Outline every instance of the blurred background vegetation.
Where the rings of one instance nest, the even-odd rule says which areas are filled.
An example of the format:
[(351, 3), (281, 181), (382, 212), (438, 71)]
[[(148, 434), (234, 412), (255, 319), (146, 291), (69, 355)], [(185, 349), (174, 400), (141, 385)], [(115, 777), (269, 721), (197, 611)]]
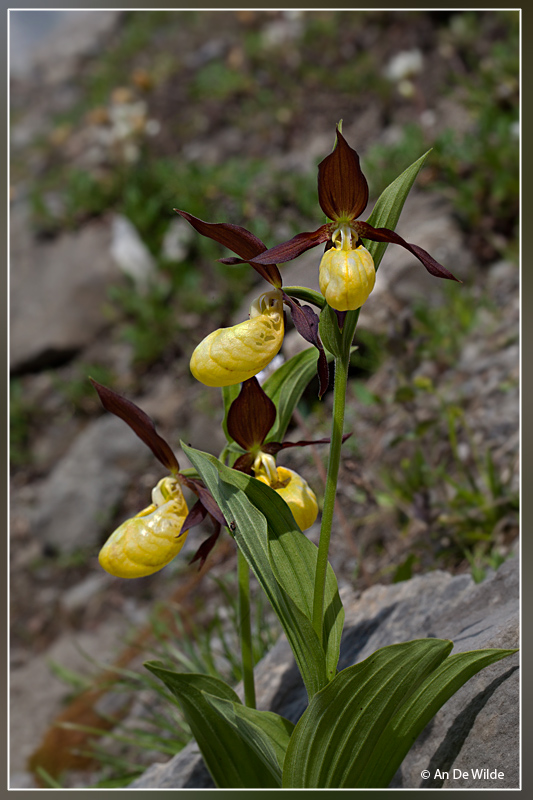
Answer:
[[(178, 261), (168, 243), (176, 206), (208, 220), (230, 220), (248, 227), (269, 245), (300, 230), (316, 227), (321, 218), (316, 195), (316, 164), (325, 153), (288, 168), (280, 156), (301, 144), (303, 131), (310, 138), (343, 118), (350, 123), (362, 120), (358, 147), (374, 200), (392, 179), (431, 146), (431, 158), (416, 185), (447, 195), (479, 265), (518, 256), (518, 73), (518, 12), (326, 11), (276, 13), (244, 11), (230, 12), (127, 11), (113, 41), (75, 76), (75, 101), (53, 114), (46, 129), (21, 149), (13, 148), (11, 171), (12, 191), (29, 194), (34, 232), (44, 239), (114, 210), (130, 219), (156, 262), (157, 275), (141, 298), (133, 282), (111, 288), (107, 313), (114, 324), (113, 335), (131, 343), (136, 382), (156, 365), (166, 363), (190, 345), (189, 326), (210, 317), (205, 331), (228, 322), (255, 278), (247, 267), (228, 269), (216, 263), (221, 248), (206, 238), (195, 235)], [(12, 392), (14, 464), (21, 464), (30, 457), (28, 446), (35, 409), (26, 406), (16, 379)], [(72, 387), (62, 387), (77, 410), (84, 411), (83, 394), (77, 376)], [(452, 97), (454, 113), (449, 120), (436, 119), (435, 99), (444, 100)], [(13, 95), (12, 120), (23, 112)], [(36, 167), (28, 179), (28, 163)]]
[[(268, 12), (128, 12), (116, 40), (77, 77), (77, 103), (53, 117), (51, 133), (31, 145), (42, 150), (39, 175), (30, 188), (35, 228), (44, 234), (81, 224), (84, 220), (114, 208), (129, 217), (164, 270), (161, 246), (177, 202), (194, 214), (212, 218), (224, 203), (225, 217), (242, 221), (265, 239), (271, 239), (278, 217), (295, 228), (317, 216), (315, 165), (306, 170), (264, 169), (267, 156), (288, 150), (305, 124), (310, 134), (343, 117), (351, 123), (369, 107), (375, 110), (375, 128), (363, 134), (359, 147), (374, 197), (428, 146), (433, 148), (428, 184), (449, 194), (465, 231), (487, 241), (478, 256), (486, 262), (516, 246), (518, 181), (518, 16), (516, 12), (297, 12), (276, 32), (276, 18)], [(444, 126), (431, 130), (434, 95), (452, 97), (463, 106), (468, 122), (464, 131)], [(79, 167), (76, 148), (82, 129), (93, 148), (94, 167)], [(195, 142), (218, 138), (223, 130), (233, 132), (234, 146), (195, 149)], [(416, 56), (403, 65), (390, 63), (394, 54), (410, 36), (416, 46), (403, 52)], [(26, 176), (26, 161), (14, 158), (11, 178), (13, 185)], [(393, 142), (383, 144), (383, 131), (394, 123)], [(122, 105), (122, 130), (110, 130)], [(437, 48), (437, 66), (429, 60), (432, 48)], [(179, 272), (198, 269), (187, 263)], [(91, 139), (88, 129), (102, 127)]]
[[(361, 11), (243, 12), (150, 11), (125, 13), (110, 45), (84, 64), (75, 80), (74, 100), (51, 115), (47, 127), (24, 147), (12, 149), (12, 190), (29, 196), (33, 229), (43, 240), (113, 211), (125, 216), (134, 226), (155, 261), (156, 271), (142, 295), (133, 280), (111, 287), (106, 309), (113, 338), (131, 345), (131, 372), (119, 378), (122, 389), (135, 393), (192, 348), (202, 335), (229, 322), (256, 278), (248, 267), (227, 268), (216, 262), (221, 249), (209, 239), (180, 232), (172, 239), (176, 205), (208, 221), (232, 221), (250, 228), (270, 246), (283, 237), (316, 227), (322, 218), (316, 195), (316, 164), (325, 153), (289, 160), (284, 155), (321, 132), (330, 131), (339, 119), (359, 124), (360, 141), (356, 142), (374, 199), (399, 173), (431, 146), (431, 155), (416, 184), (425, 191), (446, 195), (478, 267), (518, 256), (519, 17), (516, 11)], [(421, 362), (426, 354), (449, 363), (456, 357), (463, 334), (475, 325), (480, 290), (466, 286), (458, 308), (444, 310), (439, 318), (420, 309), (415, 314)], [(14, 470), (32, 466), (32, 434), (45, 424), (37, 405), (23, 391), (24, 378), (14, 376), (11, 390), (12, 459)], [(82, 416), (95, 410), (87, 373), (106, 383), (115, 379), (113, 364), (80, 361), (54, 374), (53, 386), (71, 411)], [(372, 355), (384, 344), (366, 333), (366, 375), (376, 368)], [(13, 121), (24, 112), (13, 95)], [(442, 325), (455, 320), (443, 337)], [(36, 166), (29, 180), (28, 163)]]
[[(224, 255), (218, 245), (177, 225), (175, 206), (209, 221), (231, 221), (250, 229), (269, 246), (300, 231), (316, 229), (323, 219), (316, 194), (316, 165), (332, 147), (334, 124), (341, 119), (358, 131), (357, 147), (373, 200), (404, 169), (431, 147), (432, 151), (416, 183), (421, 192), (446, 196), (475, 264), (475, 273), (458, 294), (445, 287), (436, 312), (417, 300), (410, 319), (409, 347), (402, 345), (400, 321), (382, 335), (361, 329), (358, 354), (352, 369), (347, 428), (359, 425), (360, 408), (375, 425), (401, 411), (388, 453), (389, 460), (370, 488), (363, 478), (343, 498), (365, 510), (353, 524), (356, 538), (363, 524), (374, 525), (376, 516), (404, 541), (399, 552), (389, 550), (386, 536), (360, 548), (351, 580), (404, 580), (420, 569), (469, 569), (477, 581), (506, 557), (517, 532), (518, 499), (511, 467), (495, 463), (493, 451), (502, 442), (474, 444), (466, 411), (439, 387), (438, 376), (452, 369), (486, 311), (498, 317), (498, 301), (485, 290), (484, 275), (500, 259), (517, 265), (519, 193), (519, 15), (517, 11), (157, 11), (125, 11), (110, 41), (71, 76), (69, 102), (49, 103), (45, 124), (24, 142), (11, 144), (11, 198), (28, 200), (33, 236), (42, 243), (116, 212), (131, 221), (156, 266), (143, 294), (131, 277), (110, 288), (104, 312), (109, 322), (108, 339), (128, 346), (128, 364), (120, 370), (112, 357), (88, 361), (85, 354), (46, 372), (53, 399), (36, 399), (31, 372), (11, 376), (11, 454), (13, 479), (20, 486), (43, 477), (50, 465), (40, 462), (35, 439), (71, 418), (86, 421), (101, 413), (86, 375), (136, 398), (169, 372), (185, 385), (189, 381), (187, 361), (195, 344), (211, 330), (230, 323), (257, 278), (248, 266), (229, 268), (215, 261)], [(314, 386), (299, 406), (300, 419), (314, 432), (327, 433), (328, 403), (318, 404)], [(346, 442), (346, 469), (359, 476), (365, 455), (356, 439)], [(211, 670), (211, 633), (189, 655), (191, 665)], [(367, 380), (392, 359), (394, 373), (382, 394), (371, 390)], [(13, 124), (28, 112), (28, 93), (11, 93)], [(123, 763), (109, 770), (109, 785), (123, 785), (131, 777)], [(408, 524), (418, 514), (431, 528), (431, 537), (414, 535)], [(369, 557), (373, 547), (378, 563), (371, 577), (363, 572), (358, 558)], [(429, 360), (435, 365), (437, 380), (413, 375)], [(166, 752), (155, 733), (145, 741), (147, 749)], [(270, 643), (268, 627), (257, 645), (259, 656)], [(57, 566), (61, 573), (84, 568), (71, 562)], [(238, 664), (225, 662), (224, 668), (237, 680)], [(202, 410), (216, 417), (207, 400)]]

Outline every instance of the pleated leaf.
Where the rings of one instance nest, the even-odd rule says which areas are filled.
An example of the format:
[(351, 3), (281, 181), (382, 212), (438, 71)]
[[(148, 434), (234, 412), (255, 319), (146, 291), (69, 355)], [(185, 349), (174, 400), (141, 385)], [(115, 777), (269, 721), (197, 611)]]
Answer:
[(295, 726), (292, 722), (273, 712), (257, 710), (229, 700), (210, 697), (210, 702), (219, 712), (239, 733), (242, 738), (256, 753), (276, 779), (279, 787), (281, 786), (281, 775), (287, 747)]
[[(333, 569), (329, 568), (327, 574), (323, 642), (319, 641), (311, 622), (312, 599), (318, 549), (299, 530), (287, 505), (271, 488), (249, 476), (226, 467), (215, 457), (182, 444), (183, 450), (195, 467), (219, 504), (232, 528), (235, 540), (256, 576), (281, 623), (292, 649), (309, 696), (322, 689), (336, 672), (344, 614)], [(288, 563), (293, 557), (295, 563)]]
[(449, 656), (453, 643), (445, 640), (423, 639), (381, 648), (364, 661), (340, 672), (332, 682), (314, 697), (295, 729), (287, 750), (283, 775), (283, 787), (290, 788), (386, 788), (416, 738), (443, 703), (470, 677), (482, 668), (515, 651), (495, 650)]
[[(292, 515), (284, 503), (285, 508), (280, 506), (279, 514), (284, 517), (285, 529), (283, 525), (272, 524), (269, 518), (269, 534), (268, 539), (271, 567), (278, 582), (308, 619), (312, 621), (315, 576), (318, 548), (299, 531), (291, 520)], [(323, 648), (326, 655), (326, 666), (328, 681), (336, 675), (344, 617), (344, 612), (338, 591), (337, 581), (332, 568), (328, 565), (324, 604)], [(251, 499), (255, 502), (262, 502), (259, 493), (266, 495), (262, 490), (263, 484), (259, 483), (259, 492), (254, 485), (250, 490)], [(270, 500), (266, 500), (269, 504), (265, 508), (271, 516)], [(274, 493), (278, 505), (278, 496)]]
[(168, 669), (158, 662), (148, 662), (144, 665), (162, 681), (177, 698), (215, 784), (219, 788), (279, 788), (279, 764), (274, 752), (269, 762), (265, 755), (271, 747), (270, 737), (266, 736), (264, 750), (260, 754), (257, 742), (261, 735), (259, 727), (255, 731), (254, 745), (250, 744), (250, 736), (243, 736), (241, 732), (216, 705), (219, 700), (237, 706), (242, 704), (235, 692), (220, 679), (206, 675), (191, 673), (178, 673)]
[(388, 785), (417, 737), (445, 702), (453, 696), (459, 688), (478, 672), (490, 665), (516, 652), (516, 650), (486, 649), (449, 655), (425, 680), (407, 701), (398, 710), (392, 719), (383, 737), (383, 749), (378, 758), (370, 760), (359, 778), (359, 785), (367, 787), (379, 787)]
[(433, 638), (381, 648), (361, 663), (341, 671), (332, 682), (313, 698), (297, 725), (287, 751), (283, 776), (283, 786), (289, 788), (359, 788), (358, 775), (371, 757), (388, 723), (400, 705), (450, 652), (453, 643)]

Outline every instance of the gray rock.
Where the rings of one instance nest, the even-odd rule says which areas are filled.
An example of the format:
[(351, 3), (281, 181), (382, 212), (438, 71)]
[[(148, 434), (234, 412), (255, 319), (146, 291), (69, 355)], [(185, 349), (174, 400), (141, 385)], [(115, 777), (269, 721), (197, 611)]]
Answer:
[(34, 785), (34, 777), (27, 772), (28, 760), (39, 746), (54, 720), (72, 696), (72, 687), (59, 677), (53, 669), (54, 665), (86, 679), (90, 685), (97, 661), (103, 665), (113, 660), (125, 645), (127, 627), (122, 613), (109, 608), (105, 626), (99, 626), (93, 630), (77, 631), (68, 630), (60, 636), (42, 653), (33, 653), (26, 663), (10, 673), (10, 771), (11, 775), (10, 788), (28, 788)]
[[(376, 585), (357, 597), (349, 588), (343, 592), (346, 620), (339, 667), (343, 669), (366, 658), (379, 648), (398, 642), (427, 637), (450, 638), (454, 643), (454, 652), (488, 648), (515, 648), (519, 642), (518, 623), (519, 561), (512, 557), (480, 584), (475, 584), (469, 575), (454, 576), (437, 571), (389, 586)], [(393, 788), (519, 788), (519, 740), (518, 653), (483, 670), (467, 682), (441, 709), (418, 738), (391, 783)], [(296, 722), (306, 708), (306, 693), (286, 640), (283, 636), (256, 669), (258, 707), (274, 711)], [(131, 784), (131, 788), (205, 788), (212, 785), (195, 741), (167, 763), (154, 765)], [(472, 778), (470, 770), (498, 770), (505, 774), (502, 779)], [(454, 779), (454, 771), (469, 772), (470, 778)], [(430, 770), (431, 777), (425, 781), (421, 776), (422, 770)], [(437, 770), (448, 773), (450, 777), (439, 777)]]
[(141, 777), (135, 780), (130, 784), (130, 788), (154, 788), (161, 789), (184, 788), (215, 788), (213, 782), (200, 754), (197, 744), (193, 741), (168, 763), (157, 763), (150, 766)]
[[(30, 522), (32, 531), (43, 547), (47, 545), (66, 553), (96, 544), (110, 521), (116, 506), (122, 498), (130, 476), (135, 469), (139, 470), (153, 458), (149, 450), (122, 421), (110, 415), (106, 415), (89, 424), (76, 439), (67, 453), (50, 475), (39, 485), (35, 507), (30, 512)], [(146, 506), (151, 502), (147, 496)]]
[(93, 598), (100, 593), (108, 586), (113, 579), (108, 573), (102, 571), (96, 574), (90, 574), (85, 579), (62, 592), (59, 600), (61, 609), (67, 615), (72, 615), (86, 608)]
[(118, 267), (133, 280), (140, 291), (145, 290), (156, 271), (156, 261), (143, 241), (137, 229), (128, 218), (117, 213), (112, 220), (112, 231), (111, 254)]
[(184, 261), (189, 253), (192, 242), (194, 238), (193, 234), (194, 230), (182, 217), (177, 217), (172, 219), (163, 238), (161, 254), (166, 259), (171, 261), (180, 262)]
[(27, 207), (22, 203), (16, 205), (12, 211), (11, 224), (10, 288), (11, 294), (11, 370), (15, 372), (52, 366), (65, 361), (91, 342), (109, 323), (102, 311), (110, 285), (124, 279), (110, 254), (111, 234), (109, 220), (90, 222), (78, 231), (64, 233), (51, 241), (44, 242), (34, 239), (29, 223)]

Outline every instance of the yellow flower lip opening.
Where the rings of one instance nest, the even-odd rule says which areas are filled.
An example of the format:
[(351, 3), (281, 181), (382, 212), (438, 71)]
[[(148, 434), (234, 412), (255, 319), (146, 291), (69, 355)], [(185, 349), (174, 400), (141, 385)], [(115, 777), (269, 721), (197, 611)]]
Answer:
[(338, 223), (332, 235), (332, 241), (336, 249), (347, 250), (355, 249), (353, 242), (357, 241), (358, 237), (351, 227), (348, 220), (344, 220)]
[(278, 309), (281, 302), (281, 309), (282, 307), (282, 292), (278, 288), (264, 293), (254, 300), (251, 305), (249, 315), (251, 320), (252, 319), (267, 313), (271, 313), (274, 309)]
[(188, 512), (188, 508), (178, 481), (170, 476), (160, 480), (152, 492), (152, 504), (121, 525), (111, 535), (99, 553), (99, 562), (103, 569), (115, 577), (126, 578), (135, 578), (147, 576), (158, 571), (172, 561), (182, 548), (189, 532), (181, 530)]
[(275, 460), (272, 455), (261, 452), (259, 452), (254, 461), (253, 469), (256, 477), (264, 476), (269, 485), (275, 489), (278, 482), (278, 474)]
[(308, 484), (298, 473), (283, 467), (276, 467), (274, 458), (270, 455), (262, 453), (255, 460), (254, 467), (255, 477), (276, 491), (288, 505), (299, 528), (303, 531), (311, 527), (314, 523), (318, 515), (318, 502), (315, 494)]
[(251, 305), (249, 319), (232, 327), (218, 329), (207, 336), (196, 348), (191, 357), (190, 368), (194, 377), (205, 385), (215, 387), (234, 385), (245, 381), (262, 371), (280, 350), (284, 335), (283, 296), (281, 290), (275, 289), (259, 296)]

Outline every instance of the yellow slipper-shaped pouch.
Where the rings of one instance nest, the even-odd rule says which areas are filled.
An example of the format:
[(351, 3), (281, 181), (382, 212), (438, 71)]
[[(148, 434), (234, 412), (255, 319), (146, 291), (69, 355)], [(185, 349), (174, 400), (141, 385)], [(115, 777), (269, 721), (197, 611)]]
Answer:
[(283, 306), (282, 293), (278, 290), (273, 290), (260, 296), (252, 305), (250, 311), (250, 319), (231, 327), (219, 329), (210, 334), (197, 346), (191, 358), (190, 368), (194, 377), (206, 386), (217, 387), (236, 385), (254, 376), (263, 370), (280, 350), (284, 334)]
[(187, 537), (188, 531), (182, 531), (183, 522), (189, 512), (179, 483), (173, 477), (162, 478), (152, 492), (153, 503), (131, 519), (124, 522), (109, 538), (100, 551), (99, 561), (104, 570), (117, 577), (126, 578), (134, 578), (143, 577), (154, 573), (166, 566), (181, 550)]

